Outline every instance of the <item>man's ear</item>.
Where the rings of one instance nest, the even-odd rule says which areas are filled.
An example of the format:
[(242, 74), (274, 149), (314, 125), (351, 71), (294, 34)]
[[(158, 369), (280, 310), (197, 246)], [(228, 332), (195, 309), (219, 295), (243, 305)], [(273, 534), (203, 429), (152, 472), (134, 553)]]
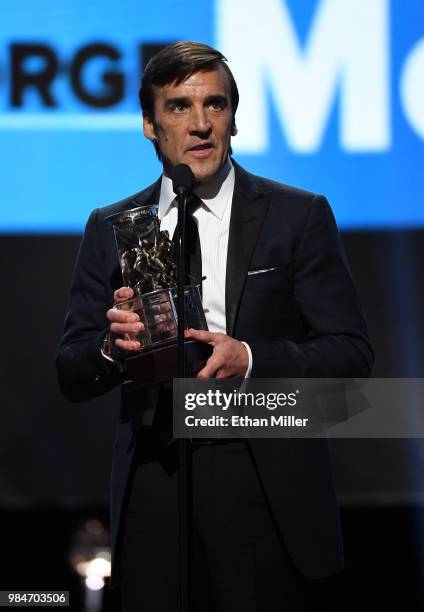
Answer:
[(153, 119), (150, 115), (146, 114), (143, 117), (143, 132), (145, 137), (151, 141), (156, 140), (156, 136), (154, 127), (154, 123)]
[(236, 136), (238, 132), (238, 130), (236, 124), (234, 123), (231, 129), (231, 136)]

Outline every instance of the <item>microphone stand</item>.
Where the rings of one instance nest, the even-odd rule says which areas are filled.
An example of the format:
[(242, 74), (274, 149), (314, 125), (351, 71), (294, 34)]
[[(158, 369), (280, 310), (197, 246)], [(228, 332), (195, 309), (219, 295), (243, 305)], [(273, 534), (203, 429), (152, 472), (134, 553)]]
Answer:
[[(191, 564), (190, 545), (192, 501), (192, 477), (191, 454), (189, 446), (189, 439), (182, 438), (177, 441), (178, 445), (179, 467), (179, 571), (179, 606), (180, 612), (190, 612), (190, 574)], [(187, 190), (182, 191), (177, 195), (178, 205), (177, 248), (177, 283), (178, 301), (177, 305), (178, 327), (178, 358), (178, 378), (185, 378), (186, 373), (185, 350), (185, 339), (184, 334), (185, 326), (184, 297), (185, 273), (185, 215), (187, 199)]]

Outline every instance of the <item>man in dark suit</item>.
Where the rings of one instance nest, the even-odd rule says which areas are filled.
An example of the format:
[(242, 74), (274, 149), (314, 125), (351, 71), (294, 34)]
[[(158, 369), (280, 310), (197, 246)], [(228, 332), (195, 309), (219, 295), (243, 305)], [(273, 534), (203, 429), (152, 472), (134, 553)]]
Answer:
[[(146, 67), (140, 92), (145, 136), (152, 141), (165, 170), (158, 182), (126, 200), (93, 212), (87, 224), (76, 265), (65, 331), (57, 356), (60, 386), (67, 397), (78, 402), (102, 394), (123, 381), (122, 356), (138, 350), (141, 345), (124, 334), (142, 329), (140, 320), (111, 306), (133, 295), (122, 283), (112, 229), (106, 219), (110, 214), (157, 202), (162, 226), (172, 232), (176, 222), (169, 177), (177, 163), (188, 163), (196, 179), (195, 191), (202, 203), (195, 216), (199, 234), (204, 275), (203, 298), (210, 331), (189, 330), (186, 336), (213, 345), (213, 353), (198, 377), (368, 377), (373, 359), (364, 321), (331, 211), (325, 198), (249, 174), (229, 158), (231, 137), (236, 135), (237, 86), (222, 54), (199, 43), (177, 43), (158, 53)], [(343, 559), (338, 512), (327, 441), (317, 439), (256, 439), (193, 445), (195, 574), (194, 610), (302, 610), (309, 579), (325, 577), (343, 569)], [(163, 435), (171, 421), (171, 397), (169, 388), (153, 388), (123, 393), (115, 447), (112, 486), (112, 528), (115, 577), (122, 579), (124, 610), (176, 610), (178, 578), (177, 486), (178, 462), (174, 444)]]

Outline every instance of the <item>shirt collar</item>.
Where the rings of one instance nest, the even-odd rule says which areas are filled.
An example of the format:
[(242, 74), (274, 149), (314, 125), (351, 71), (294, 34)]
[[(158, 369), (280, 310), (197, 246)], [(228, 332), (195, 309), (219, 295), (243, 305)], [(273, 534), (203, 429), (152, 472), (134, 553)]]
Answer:
[[(205, 206), (217, 217), (222, 220), (228, 204), (231, 200), (234, 191), (235, 173), (233, 165), (229, 158), (215, 177), (207, 183), (198, 185), (194, 192), (202, 201)], [(172, 185), (172, 180), (164, 174), (162, 176), (159, 203), (159, 218), (163, 219), (168, 213), (175, 200), (175, 195)]]

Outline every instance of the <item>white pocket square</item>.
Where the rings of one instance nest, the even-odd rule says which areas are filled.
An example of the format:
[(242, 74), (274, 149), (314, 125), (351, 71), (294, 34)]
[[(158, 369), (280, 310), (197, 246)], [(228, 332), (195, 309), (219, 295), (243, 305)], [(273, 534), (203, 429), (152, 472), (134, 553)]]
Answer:
[(278, 265), (274, 267), (266, 268), (261, 269), (253, 270), (248, 271), (248, 276), (254, 275), (261, 274), (268, 272), (274, 271), (279, 269)]

